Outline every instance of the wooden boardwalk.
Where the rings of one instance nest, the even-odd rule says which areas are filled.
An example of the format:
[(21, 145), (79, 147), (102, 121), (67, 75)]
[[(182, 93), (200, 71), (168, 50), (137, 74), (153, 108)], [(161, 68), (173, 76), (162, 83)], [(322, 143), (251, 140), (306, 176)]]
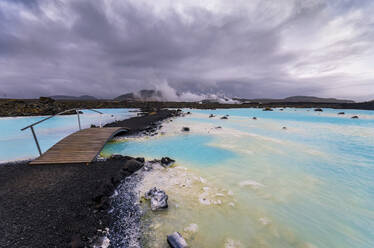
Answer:
[(125, 132), (129, 129), (122, 127), (107, 127), (105, 128), (90, 128), (81, 130), (74, 133), (66, 137), (60, 141), (39, 157), (29, 163), (30, 165), (53, 164), (87, 163), (92, 162), (100, 152), (106, 143), (117, 134), (121, 132)]

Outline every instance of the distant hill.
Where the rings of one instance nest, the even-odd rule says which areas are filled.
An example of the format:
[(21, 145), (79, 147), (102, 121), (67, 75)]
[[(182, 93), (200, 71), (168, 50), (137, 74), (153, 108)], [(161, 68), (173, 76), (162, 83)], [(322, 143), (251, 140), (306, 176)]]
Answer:
[(152, 90), (144, 90), (140, 90), (140, 91), (136, 93), (127, 93), (114, 98), (114, 100), (119, 101), (158, 101), (163, 100), (163, 96), (161, 92), (160, 91)]
[(354, 103), (354, 101), (352, 100), (341, 99), (331, 98), (322, 98), (310, 96), (292, 96), (290, 97), (284, 98), (285, 101), (292, 102), (316, 102), (335, 103)]
[(77, 96), (58, 95), (53, 95), (55, 96), (50, 96), (50, 98), (57, 100), (96, 100), (98, 99), (92, 96), (87, 95)]
[(350, 100), (331, 98), (322, 98), (311, 96), (293, 96), (282, 99), (266, 99), (268, 98), (260, 99), (236, 99), (242, 102), (248, 101), (255, 102), (265, 103), (288, 102), (294, 102), (313, 103), (355, 103), (354, 101)]

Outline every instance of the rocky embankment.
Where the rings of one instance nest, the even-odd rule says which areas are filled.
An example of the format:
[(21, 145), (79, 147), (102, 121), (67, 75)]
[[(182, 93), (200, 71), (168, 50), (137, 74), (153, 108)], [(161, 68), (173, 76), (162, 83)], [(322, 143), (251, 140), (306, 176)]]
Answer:
[[(134, 231), (131, 225), (138, 222), (139, 214), (137, 206), (133, 204), (134, 196), (126, 193), (126, 201), (120, 201), (116, 198), (117, 188), (135, 172), (144, 166), (144, 159), (116, 155), (106, 160), (99, 160), (88, 165), (84, 164), (48, 165), (30, 166), (27, 161), (14, 163), (0, 164), (0, 214), (1, 218), (0, 225), (0, 247), (96, 247), (106, 247), (109, 241), (108, 236), (117, 230), (108, 229), (121, 217), (132, 218), (136, 221), (129, 222), (129, 226), (122, 227), (122, 233), (121, 242), (126, 242), (131, 239), (131, 235)], [(118, 126), (123, 125), (132, 128), (132, 132), (151, 132), (157, 129), (157, 123), (168, 117), (178, 116), (180, 111), (160, 110), (162, 111), (149, 113), (142, 117), (133, 118), (113, 124)], [(117, 200), (117, 204), (121, 204), (121, 215), (112, 214), (115, 212), (113, 202)]]
[(277, 107), (314, 108), (356, 109), (374, 110), (374, 101), (358, 103), (342, 103), (292, 102), (282, 102), (262, 103), (256, 102), (237, 104), (204, 103), (202, 104), (194, 102), (152, 102), (130, 101), (98, 100), (55, 100), (46, 97), (42, 97), (39, 99), (0, 99), (0, 117), (11, 116), (25, 116), (48, 115), (56, 114), (66, 110), (76, 108), (87, 109), (92, 108), (96, 109), (105, 108), (139, 108), (147, 110), (166, 108), (187, 108), (206, 109), (229, 108), (264, 108), (268, 107), (273, 108)]
[(111, 198), (120, 182), (142, 167), (142, 163), (134, 163), (132, 158), (123, 158), (115, 158), (93, 163), (88, 166), (83, 164), (57, 165), (30, 166), (25, 163), (8, 164), (0, 166), (0, 193), (1, 204), (0, 213), (1, 218), (0, 227), (0, 247), (91, 247), (105, 237), (104, 231), (111, 225), (112, 218), (106, 213), (111, 206)]

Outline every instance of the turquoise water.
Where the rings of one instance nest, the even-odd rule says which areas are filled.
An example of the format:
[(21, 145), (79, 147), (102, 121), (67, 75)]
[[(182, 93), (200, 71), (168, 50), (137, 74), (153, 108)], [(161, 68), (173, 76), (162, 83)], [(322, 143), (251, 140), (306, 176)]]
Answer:
[[(177, 168), (186, 168), (187, 172), (156, 172), (155, 176), (149, 175), (144, 182), (147, 186), (158, 185), (166, 190), (169, 195), (171, 206), (166, 214), (151, 214), (155, 228), (148, 236), (155, 241), (148, 247), (168, 247), (163, 240), (165, 235), (176, 230), (181, 231), (193, 247), (304, 247), (343, 248), (347, 247), (367, 248), (374, 247), (374, 111), (344, 110), (346, 116), (337, 115), (341, 110), (325, 109), (321, 114), (307, 109), (288, 109), (265, 112), (260, 109), (228, 109), (222, 110), (192, 110), (192, 115), (166, 123), (161, 131), (165, 134), (150, 138), (134, 138), (108, 144), (103, 151), (104, 155), (115, 153), (152, 158), (168, 156), (178, 160)], [(197, 224), (200, 230), (192, 237), (183, 229), (191, 223)], [(190, 187), (177, 187), (169, 182), (179, 179)], [(201, 195), (215, 203), (220, 195), (222, 203), (207, 204), (201, 201)], [(191, 132), (187, 134), (180, 131), (183, 126), (190, 126)], [(231, 115), (227, 121), (218, 118), (227, 114)], [(210, 113), (217, 114), (217, 118), (207, 118)], [(350, 119), (354, 115), (359, 115), (360, 119)], [(202, 176), (207, 182), (195, 179)], [(254, 115), (259, 120), (251, 120)], [(214, 128), (221, 125), (221, 129)]]
[[(32, 158), (38, 156), (38, 152), (30, 130), (20, 131), (20, 129), (46, 117), (43, 116), (36, 116), (34, 117), (12, 117), (0, 118), (0, 163), (8, 161)], [(36, 133), (42, 150), (45, 151), (61, 139), (79, 129), (76, 115), (63, 116), (58, 116), (48, 120), (34, 127)], [(100, 109), (104, 114), (100, 117), (100, 114), (94, 113), (91, 111), (83, 111), (83, 114), (80, 116), (82, 128), (88, 128), (91, 124), (100, 125), (100, 118), (103, 124), (117, 120), (125, 119), (135, 114), (129, 111), (132, 109)]]
[(105, 153), (113, 154), (119, 151), (125, 151), (125, 153), (134, 156), (144, 156), (145, 153), (149, 157), (157, 158), (166, 156), (173, 157), (178, 157), (180, 160), (187, 161), (194, 163), (199, 163), (204, 166), (214, 166), (217, 162), (227, 160), (236, 156), (234, 152), (215, 147), (205, 145), (213, 140), (213, 138), (209, 136), (195, 135), (180, 135), (182, 136), (170, 137), (166, 137), (163, 139), (156, 139), (145, 142), (127, 141), (129, 142), (111, 143), (105, 146)]

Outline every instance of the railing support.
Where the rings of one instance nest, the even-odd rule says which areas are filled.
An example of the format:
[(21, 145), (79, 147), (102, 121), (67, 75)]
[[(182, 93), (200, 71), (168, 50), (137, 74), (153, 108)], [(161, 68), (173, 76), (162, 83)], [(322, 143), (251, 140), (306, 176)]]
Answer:
[(42, 155), (41, 149), (36, 136), (33, 126), (30, 127), (30, 128), (32, 132), (34, 139), (38, 149), (40, 156)]
[(81, 111), (77, 109), (76, 111), (78, 120), (79, 130), (81, 130), (81, 126), (80, 117), (79, 111)]
[[(71, 112), (75, 110), (77, 114), (79, 129), (80, 131), (81, 129), (80, 115), (79, 113), (80, 109), (69, 109), (51, 116), (47, 117), (32, 124), (21, 129), (21, 131), (23, 131), (29, 128), (31, 129), (34, 139), (38, 149), (40, 155), (42, 155), (42, 152), (36, 136), (33, 126), (37, 125), (43, 122), (56, 116), (60, 115), (64, 113)], [(103, 113), (97, 110), (93, 109), (86, 109), (100, 114), (100, 126), (102, 126), (101, 121), (101, 116)]]

